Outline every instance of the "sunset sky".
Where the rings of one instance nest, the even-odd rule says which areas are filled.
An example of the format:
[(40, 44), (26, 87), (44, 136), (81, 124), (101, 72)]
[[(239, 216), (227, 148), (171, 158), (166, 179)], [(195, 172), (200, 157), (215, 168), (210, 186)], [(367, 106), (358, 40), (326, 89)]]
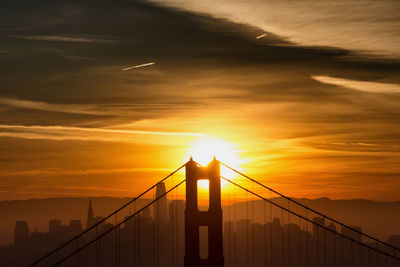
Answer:
[(127, 0), (68, 0), (16, 1), (6, 0), (0, 10), (0, 200), (71, 196), (135, 196), (184, 163), (191, 155), (204, 154), (204, 148), (210, 148), (210, 159), (215, 153), (220, 160), (239, 168), (247, 174), (285, 194), (296, 197), (362, 198), (387, 201), (400, 200), (400, 3), (396, 0), (283, 1), (193, 0), (147, 1)]

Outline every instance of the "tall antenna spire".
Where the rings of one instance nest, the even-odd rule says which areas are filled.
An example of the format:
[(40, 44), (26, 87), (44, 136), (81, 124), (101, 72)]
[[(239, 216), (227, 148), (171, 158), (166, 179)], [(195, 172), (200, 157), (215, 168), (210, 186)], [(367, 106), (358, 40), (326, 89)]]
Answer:
[(87, 229), (94, 224), (94, 216), (93, 212), (92, 201), (90, 197), (89, 200), (89, 204), (88, 211), (87, 222), (86, 229)]

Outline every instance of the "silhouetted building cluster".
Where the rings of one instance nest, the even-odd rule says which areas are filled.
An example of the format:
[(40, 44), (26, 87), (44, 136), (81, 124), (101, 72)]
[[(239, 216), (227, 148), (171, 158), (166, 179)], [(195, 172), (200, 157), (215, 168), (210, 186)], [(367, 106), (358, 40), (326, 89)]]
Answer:
[[(295, 223), (281, 224), (280, 218), (275, 218), (271, 221), (264, 224), (254, 223), (251, 220), (245, 219), (240, 220), (235, 223), (230, 221), (224, 222), (224, 253), (226, 266), (322, 266), (366, 266), (364, 265), (359, 265), (360, 259), (365, 262), (366, 252), (362, 248), (358, 251), (359, 246), (345, 239), (343, 240), (337, 235), (321, 227), (325, 226), (336, 233), (336, 228), (333, 224), (325, 225), (324, 218), (317, 217), (312, 220), (319, 225), (310, 225), (308, 230), (303, 226)], [(351, 233), (351, 238), (354, 238), (352, 231)], [(357, 252), (362, 254), (359, 258)], [(354, 250), (353, 255), (351, 250)], [(357, 265), (350, 265), (353, 263)]]
[[(327, 225), (323, 218), (316, 217), (312, 220), (317, 224), (293, 223), (283, 224), (279, 218), (275, 218), (263, 224), (255, 222), (246, 218), (235, 221), (224, 220), (224, 259), (226, 267), (235, 266), (245, 267), (249, 266), (258, 267), (273, 266), (277, 267), (292, 266), (326, 266), (384, 266), (385, 259), (370, 253), (360, 245), (334, 234), (338, 229), (332, 224)], [(99, 241), (93, 243), (79, 253), (79, 256), (74, 256), (67, 260), (63, 266), (75, 266), (78, 258), (81, 266), (94, 266), (101, 261), (101, 266), (132, 266), (183, 267), (184, 249), (184, 218), (185, 202), (181, 200), (168, 200), (164, 196), (151, 209), (147, 208), (137, 215), (128, 220), (118, 228), (111, 231)], [(17, 221), (15, 225), (15, 240), (14, 245), (4, 248), (0, 248), (0, 266), (26, 266), (42, 255), (75, 236), (82, 231), (82, 224), (80, 220), (71, 220), (68, 225), (63, 225), (61, 221), (57, 219), (49, 220), (49, 231), (45, 233), (35, 231), (31, 232), (27, 221)], [(78, 245), (82, 245), (99, 235), (113, 228), (113, 224), (106, 221), (90, 231), (87, 239), (73, 242), (56, 256), (60, 258), (74, 251)], [(101, 217), (95, 217), (91, 199), (89, 202), (86, 229), (104, 219)], [(343, 228), (340, 233), (360, 242), (364, 242), (357, 232)], [(396, 246), (400, 247), (400, 235), (394, 235), (389, 238), (388, 242)], [(156, 199), (165, 193), (165, 184), (160, 184), (156, 190)], [(201, 243), (200, 254), (207, 254), (207, 244)], [(207, 239), (206, 232), (200, 231), (200, 239)], [(325, 226), (332, 231), (324, 230), (321, 226)], [(353, 227), (360, 232), (361, 227)], [(376, 247), (375, 243), (370, 245)]]
[(7, 247), (0, 248), (0, 266), (25, 266), (45, 252), (55, 248), (55, 247), (72, 238), (82, 232), (82, 224), (80, 220), (71, 220), (68, 225), (63, 225), (60, 219), (51, 219), (48, 224), (48, 232), (38, 232), (36, 229), (31, 232), (27, 221), (25, 220), (17, 221), (14, 229), (14, 244)]
[(36, 231), (30, 232), (29, 226), (27, 221), (17, 221), (15, 225), (14, 238), (14, 246), (18, 248), (21, 247), (25, 247), (29, 244), (34, 244), (38, 242), (40, 243), (40, 240), (45, 240), (46, 243), (51, 244), (55, 244), (73, 237), (82, 232), (82, 224), (80, 220), (71, 220), (69, 225), (62, 225), (61, 220), (55, 219), (49, 220), (49, 231), (46, 233), (38, 232)]
[[(102, 266), (112, 266), (115, 262), (115, 252), (116, 240), (118, 240), (120, 251), (118, 255), (121, 267), (126, 265), (133, 266), (153, 266), (157, 260), (157, 266), (184, 266), (180, 262), (184, 255), (184, 214), (185, 202), (181, 200), (168, 201), (165, 196), (154, 205), (152, 211), (148, 208), (124, 223), (118, 230), (118, 238), (115, 230), (108, 234), (100, 241), (94, 243), (82, 252), (80, 256), (84, 266), (93, 266), (94, 261), (103, 261)], [(49, 223), (49, 232), (30, 231), (28, 221), (17, 221), (15, 225), (14, 238), (14, 244), (7, 247), (0, 248), (0, 266), (25, 266), (82, 232), (82, 224), (80, 220), (71, 220), (69, 225), (63, 225), (60, 219), (51, 219)], [(88, 232), (85, 239), (80, 239), (80, 245), (113, 228), (114, 224), (106, 220)], [(86, 226), (87, 230), (105, 218), (95, 215), (91, 199), (89, 199)], [(156, 189), (156, 199), (165, 193), (165, 186), (162, 182)], [(73, 242), (64, 251), (64, 255), (72, 252), (77, 246), (77, 242)], [(71, 262), (62, 266), (75, 266), (74, 258), (71, 258)], [(57, 257), (62, 258), (64, 256), (61, 250)], [(156, 253), (157, 257), (153, 257)]]

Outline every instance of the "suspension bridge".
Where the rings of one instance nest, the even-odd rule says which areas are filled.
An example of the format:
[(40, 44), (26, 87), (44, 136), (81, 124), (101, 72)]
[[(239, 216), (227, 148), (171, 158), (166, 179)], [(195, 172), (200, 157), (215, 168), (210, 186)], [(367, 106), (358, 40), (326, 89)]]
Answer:
[[(400, 267), (400, 249), (358, 229), (347, 225), (282, 194), (214, 158), (208, 165), (203, 167), (192, 159), (165, 177), (138, 196), (110, 214), (88, 226), (86, 230), (42, 256), (30, 265), (35, 267), (50, 266), (90, 266), (181, 267), (197, 266), (218, 267), (309, 267), (331, 266), (356, 267), (376, 267), (381, 266)], [(235, 175), (232, 179), (221, 175), (221, 167)], [(201, 180), (208, 181), (208, 188), (204, 189), (198, 185)], [(221, 188), (221, 182), (227, 184)]]

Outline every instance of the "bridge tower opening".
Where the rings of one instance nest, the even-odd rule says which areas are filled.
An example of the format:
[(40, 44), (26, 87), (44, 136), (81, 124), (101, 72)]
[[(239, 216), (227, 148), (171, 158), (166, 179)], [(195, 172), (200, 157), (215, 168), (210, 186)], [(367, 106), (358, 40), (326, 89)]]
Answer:
[[(221, 187), (220, 164), (215, 158), (207, 166), (203, 167), (198, 166), (196, 162), (191, 158), (189, 162), (185, 165), (186, 171), (186, 197), (185, 220), (185, 250), (184, 267), (224, 267), (223, 248), (223, 229), (221, 201)], [(209, 209), (206, 211), (200, 211), (198, 207), (198, 180), (203, 180), (205, 179), (209, 181)], [(208, 258), (204, 259), (200, 258), (200, 243), (199, 230), (202, 225), (208, 227)]]

